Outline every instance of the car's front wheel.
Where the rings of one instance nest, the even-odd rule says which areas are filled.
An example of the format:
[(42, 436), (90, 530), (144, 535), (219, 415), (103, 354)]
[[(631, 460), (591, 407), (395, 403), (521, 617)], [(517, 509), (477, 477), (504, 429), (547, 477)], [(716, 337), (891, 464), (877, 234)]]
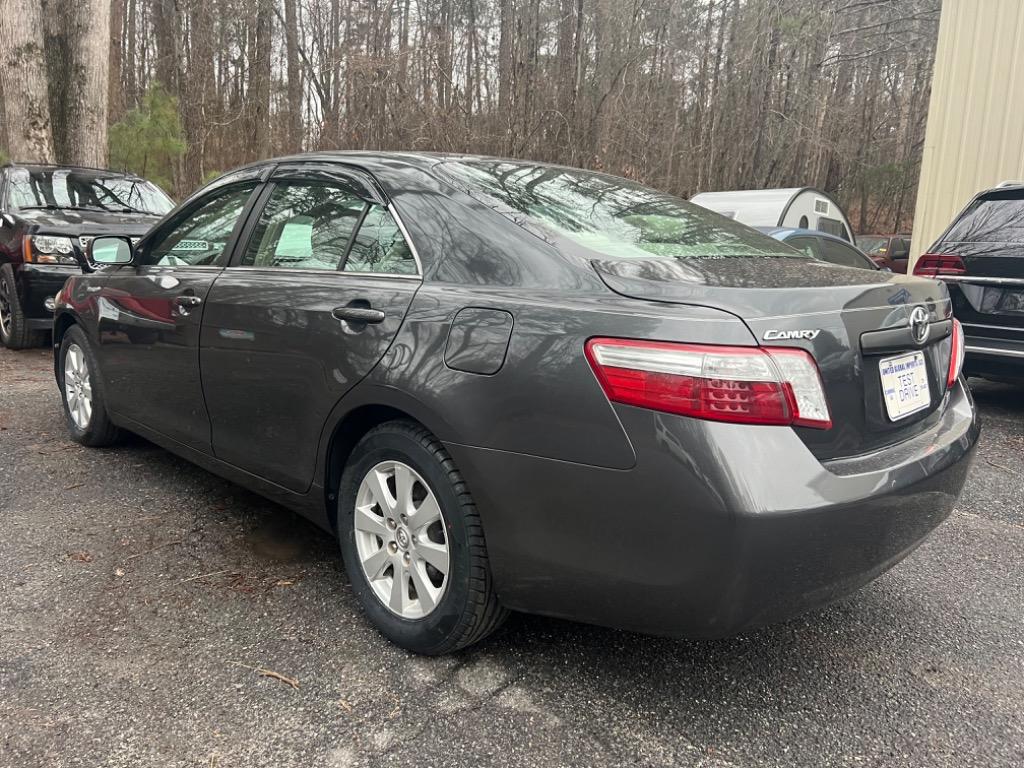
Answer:
[(347, 572), (355, 592), (369, 619), (385, 636), (406, 649), (425, 654), (445, 654), (477, 642), (499, 626), (508, 613), (498, 603), (491, 578), (480, 519), (466, 485), (443, 445), (423, 427), (408, 421), (391, 421), (373, 429), (358, 443), (343, 474), (339, 493), (338, 532)]
[(109, 445), (116, 441), (120, 431), (110, 420), (107, 412), (103, 389), (98, 373), (98, 366), (87, 336), (79, 326), (75, 325), (68, 329), (63, 338), (58, 359), (62, 400), (69, 433), (75, 441), (87, 446), (98, 447)]
[(9, 265), (4, 265), (0, 270), (0, 343), (12, 350), (22, 349), (40, 346), (43, 340), (43, 333), (37, 330), (30, 329), (19, 300), (14, 273)]

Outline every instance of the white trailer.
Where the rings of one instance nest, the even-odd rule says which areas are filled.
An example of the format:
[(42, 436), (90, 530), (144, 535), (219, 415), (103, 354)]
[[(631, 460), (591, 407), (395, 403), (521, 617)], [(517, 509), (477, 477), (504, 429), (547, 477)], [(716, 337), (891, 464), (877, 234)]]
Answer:
[(710, 192), (697, 194), (691, 198), (691, 202), (750, 226), (765, 227), (789, 227), (822, 231), (853, 242), (853, 231), (846, 214), (835, 200), (825, 193), (813, 188), (797, 188)]

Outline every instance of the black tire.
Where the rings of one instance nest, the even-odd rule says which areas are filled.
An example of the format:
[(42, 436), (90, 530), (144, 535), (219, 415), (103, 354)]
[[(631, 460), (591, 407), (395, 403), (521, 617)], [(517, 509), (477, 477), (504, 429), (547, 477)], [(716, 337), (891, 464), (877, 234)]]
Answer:
[[(394, 643), (413, 652), (430, 655), (450, 653), (479, 641), (497, 629), (508, 615), (508, 611), (499, 605), (493, 586), (480, 519), (466, 484), (443, 445), (427, 430), (414, 422), (399, 420), (381, 424), (367, 433), (354, 449), (341, 479), (337, 522), (342, 554), (351, 584), (363, 609), (373, 625)], [(434, 494), (442, 513), (449, 550), (449, 569), (447, 585), (436, 607), (422, 618), (408, 619), (391, 612), (375, 594), (361, 564), (355, 540), (353, 515), (359, 486), (369, 471), (383, 461), (400, 461), (416, 471)]]
[(12, 350), (17, 350), (41, 346), (45, 337), (45, 331), (29, 329), (21, 306), (13, 271), (10, 265), (3, 265), (0, 271), (0, 309), (6, 308), (9, 319), (6, 323), (0, 322), (0, 343)]
[[(120, 437), (120, 430), (111, 422), (107, 410), (102, 379), (94, 352), (84, 331), (77, 325), (73, 325), (67, 330), (62, 339), (58, 361), (58, 373), (63, 409), (69, 433), (72, 439), (81, 444), (92, 447), (103, 447), (115, 443)], [(84, 427), (79, 425), (71, 414), (65, 378), (65, 368), (68, 352), (73, 346), (81, 350), (87, 365), (87, 376), (91, 392), (91, 413)]]

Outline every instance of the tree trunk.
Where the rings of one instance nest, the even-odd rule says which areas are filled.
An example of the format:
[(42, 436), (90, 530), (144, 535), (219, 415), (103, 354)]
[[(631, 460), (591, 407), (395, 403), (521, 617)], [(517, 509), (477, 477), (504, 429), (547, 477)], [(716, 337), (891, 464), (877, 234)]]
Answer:
[(65, 144), (58, 153), (63, 163), (97, 167), (106, 167), (108, 146), (107, 137), (110, 31), (110, 0), (67, 0), (63, 22), (69, 33), (66, 39), (72, 56), (65, 64), (65, 72), (50, 71), (51, 80), (67, 75), (64, 103), (62, 103)]
[(249, 89), (248, 94), (251, 110), (253, 153), (259, 159), (268, 157), (271, 152), (270, 119), (270, 84), (272, 72), (272, 38), (273, 0), (258, 0), (255, 22), (255, 32), (253, 50), (254, 56), (249, 65)]
[(126, 112), (123, 80), (124, 62), (123, 35), (126, 12), (126, 0), (110, 0), (109, 61), (108, 123), (117, 122)]
[(5, 99), (6, 135), (6, 148), (12, 159), (22, 162), (53, 163), (54, 153), (43, 43), (41, 9), (38, 0), (7, 0), (0, 17), (0, 89)]
[(299, 47), (297, 29), (298, 22), (296, 0), (284, 0), (285, 18), (286, 55), (289, 140), (289, 149), (294, 152), (301, 152), (303, 135), (302, 111), (303, 103), (303, 90), (299, 62)]

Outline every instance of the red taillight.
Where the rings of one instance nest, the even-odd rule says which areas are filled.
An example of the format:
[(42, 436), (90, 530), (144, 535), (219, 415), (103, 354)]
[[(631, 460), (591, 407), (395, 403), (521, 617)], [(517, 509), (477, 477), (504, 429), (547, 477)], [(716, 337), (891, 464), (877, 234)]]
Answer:
[(586, 355), (606, 395), (615, 402), (709, 420), (770, 425), (796, 425), (827, 429), (831, 427), (830, 415), (817, 367), (810, 354), (801, 349), (709, 346), (595, 337), (586, 343)]
[(963, 260), (959, 255), (926, 253), (920, 256), (914, 267), (913, 274), (926, 277), (936, 277), (946, 275), (954, 276), (966, 274), (966, 267)]
[(953, 318), (953, 327), (951, 353), (946, 383), (947, 389), (951, 389), (955, 384), (962, 370), (965, 353), (965, 347), (964, 336), (961, 324), (958, 320)]

